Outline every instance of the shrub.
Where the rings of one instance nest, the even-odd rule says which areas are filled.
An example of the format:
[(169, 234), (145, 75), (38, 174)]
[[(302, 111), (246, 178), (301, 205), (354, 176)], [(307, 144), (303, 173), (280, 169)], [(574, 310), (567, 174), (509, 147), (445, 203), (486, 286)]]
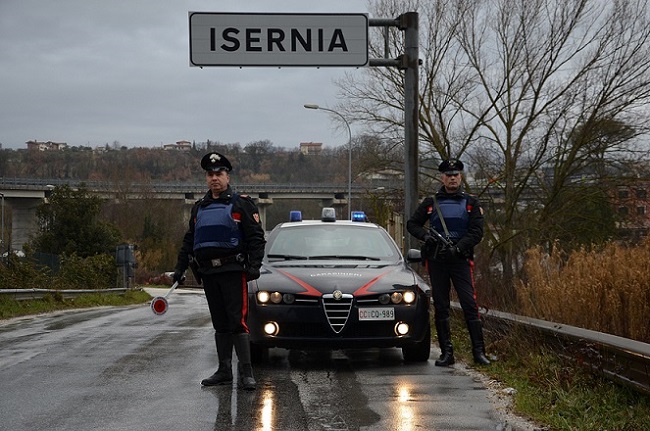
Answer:
[(105, 289), (114, 287), (117, 279), (117, 270), (114, 256), (103, 254), (82, 258), (73, 254), (61, 256), (60, 270), (55, 274), (47, 267), (40, 265), (28, 258), (11, 257), (6, 265), (0, 265), (0, 288), (6, 288), (41, 289), (45, 288), (62, 289)]
[(7, 265), (0, 265), (0, 288), (8, 289), (17, 288), (42, 288), (49, 285), (52, 277), (52, 274), (49, 268), (35, 265), (31, 260), (24, 258), (20, 258), (12, 254), (8, 258)]
[(65, 289), (105, 289), (114, 287), (117, 279), (117, 270), (114, 257), (106, 254), (100, 254), (84, 258), (73, 254), (64, 256), (61, 258), (61, 267), (55, 278), (54, 282), (56, 288)]

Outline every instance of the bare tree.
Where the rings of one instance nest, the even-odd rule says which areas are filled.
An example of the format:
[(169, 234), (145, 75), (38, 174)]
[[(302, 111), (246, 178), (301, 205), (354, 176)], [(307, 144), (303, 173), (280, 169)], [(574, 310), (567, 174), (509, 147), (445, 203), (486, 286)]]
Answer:
[[(587, 170), (594, 165), (638, 158), (638, 137), (647, 132), (646, 105), (650, 98), (650, 30), (647, 0), (433, 0), (420, 2), (412, 0), (378, 0), (371, 3), (376, 17), (395, 17), (407, 11), (418, 11), (420, 16), (420, 51), (422, 58), (420, 90), (420, 137), (422, 158), (437, 159), (453, 156), (465, 158), (473, 172), (480, 173), (469, 185), (474, 186), (490, 210), (486, 242), (500, 262), (505, 280), (510, 280), (520, 268), (518, 263), (523, 250), (544, 237), (545, 224), (552, 220), (544, 208), (559, 208), (568, 195), (559, 191), (572, 184), (577, 173)], [(402, 74), (396, 69), (371, 67), (362, 78), (351, 74), (339, 83), (347, 115), (364, 122), (377, 134), (393, 139), (403, 136), (403, 103)], [(603, 136), (585, 131), (602, 126), (606, 121), (625, 125), (615, 139), (599, 139)], [(388, 45), (391, 58), (401, 54), (401, 32), (393, 30)], [(382, 56), (385, 44), (382, 33), (373, 33), (371, 56)]]

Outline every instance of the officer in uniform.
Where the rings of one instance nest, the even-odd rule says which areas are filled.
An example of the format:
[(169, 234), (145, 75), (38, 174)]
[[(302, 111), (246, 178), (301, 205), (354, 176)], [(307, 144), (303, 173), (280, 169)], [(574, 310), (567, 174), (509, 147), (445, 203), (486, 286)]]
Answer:
[(247, 325), (248, 303), (247, 281), (258, 279), (266, 242), (257, 207), (250, 197), (234, 193), (229, 183), (232, 165), (225, 156), (216, 152), (210, 152), (201, 159), (201, 166), (204, 170), (209, 191), (193, 205), (188, 230), (184, 236), (172, 280), (181, 282), (187, 268), (191, 267), (197, 277), (197, 281), (202, 281), (212, 320), (219, 362), (218, 370), (200, 383), (205, 386), (231, 384), (233, 380), (232, 365), (233, 345), (240, 363), (238, 369), (241, 387), (247, 390), (253, 390), (257, 387), (252, 371), (249, 340), (249, 329)]
[[(450, 291), (452, 282), (457, 293), (469, 332), (474, 360), (478, 365), (488, 365), (490, 362), (485, 355), (482, 325), (476, 301), (473, 272), (474, 264), (473, 260), (474, 248), (483, 238), (483, 212), (478, 199), (462, 191), (462, 173), (464, 166), (460, 160), (450, 159), (442, 162), (438, 169), (441, 173), (442, 185), (435, 195), (424, 199), (407, 222), (407, 230), (414, 237), (424, 242), (423, 254), (432, 285), (435, 325), (442, 356), (434, 364), (438, 366), (449, 366), (455, 363), (450, 328)], [(426, 223), (450, 243), (444, 241), (424, 227)]]

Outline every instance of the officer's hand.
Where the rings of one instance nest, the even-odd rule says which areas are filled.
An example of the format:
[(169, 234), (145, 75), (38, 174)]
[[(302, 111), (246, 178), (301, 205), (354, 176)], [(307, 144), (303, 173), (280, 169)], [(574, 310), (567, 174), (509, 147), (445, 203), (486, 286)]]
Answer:
[(457, 246), (452, 246), (447, 249), (447, 254), (449, 258), (454, 259), (461, 258), (463, 257), (462, 254)]
[(183, 284), (184, 280), (185, 280), (184, 271), (181, 271), (177, 269), (174, 273), (172, 277), (172, 279), (174, 283), (178, 282), (179, 285)]
[(260, 276), (260, 269), (258, 268), (254, 268), (250, 267), (245, 270), (245, 273), (247, 281), (257, 280)]

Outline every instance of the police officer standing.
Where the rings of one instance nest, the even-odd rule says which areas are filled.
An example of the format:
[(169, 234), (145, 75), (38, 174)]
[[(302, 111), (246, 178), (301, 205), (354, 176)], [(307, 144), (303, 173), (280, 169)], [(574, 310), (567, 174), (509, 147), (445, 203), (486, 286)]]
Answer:
[(210, 190), (192, 207), (188, 230), (184, 236), (172, 280), (181, 282), (189, 265), (203, 285), (213, 324), (219, 363), (218, 370), (211, 376), (201, 381), (204, 386), (231, 384), (233, 380), (232, 364), (233, 345), (240, 363), (238, 369), (241, 388), (252, 391), (257, 387), (252, 371), (249, 340), (249, 329), (247, 325), (248, 303), (247, 281), (259, 278), (265, 243), (264, 231), (260, 223), (259, 211), (251, 198), (234, 192), (229, 184), (232, 165), (225, 156), (216, 152), (210, 152), (201, 159), (201, 166), (205, 171), (207, 184)]
[[(483, 238), (483, 211), (477, 198), (463, 192), (461, 188), (463, 164), (460, 160), (450, 159), (442, 162), (439, 166), (442, 185), (435, 195), (424, 199), (407, 222), (407, 231), (416, 238), (424, 242), (423, 254), (430, 277), (433, 295), (435, 325), (441, 352), (440, 358), (434, 362), (436, 366), (449, 366), (455, 363), (450, 328), (450, 291), (452, 282), (457, 293), (469, 332), (474, 360), (478, 365), (488, 365), (490, 362), (485, 355), (482, 325), (476, 301), (473, 272), (474, 265), (473, 260), (474, 248)], [(442, 238), (424, 227), (427, 222), (430, 229), (434, 229)]]

